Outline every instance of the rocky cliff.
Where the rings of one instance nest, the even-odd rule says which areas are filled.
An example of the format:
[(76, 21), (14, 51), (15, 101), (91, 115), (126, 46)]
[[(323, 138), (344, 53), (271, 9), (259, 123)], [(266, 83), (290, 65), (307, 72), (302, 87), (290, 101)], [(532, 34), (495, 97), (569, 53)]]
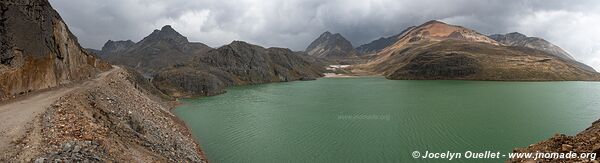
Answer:
[(321, 76), (322, 71), (322, 67), (309, 62), (297, 54), (288, 49), (278, 48), (265, 48), (239, 41), (235, 41), (229, 44), (196, 57), (190, 62), (175, 66), (156, 75), (153, 81), (155, 85), (169, 95), (177, 97), (202, 96), (207, 96), (219, 94), (224, 92), (224, 88), (228, 86), (266, 83), (273, 82), (284, 82), (298, 80), (310, 80)]
[(113, 42), (109, 41), (103, 48), (102, 53), (106, 52), (106, 59), (113, 64), (122, 65), (134, 68), (143, 73), (148, 74), (156, 74), (160, 69), (191, 60), (194, 56), (205, 53), (213, 48), (201, 43), (189, 42), (187, 38), (174, 30), (171, 26), (167, 25), (159, 30), (156, 30), (139, 42), (132, 45), (126, 41), (121, 41)]
[(309, 45), (305, 51), (310, 55), (315, 57), (324, 58), (353, 58), (358, 56), (359, 52), (353, 47), (351, 43), (347, 40), (339, 33), (333, 34), (327, 31), (321, 35)]
[(589, 70), (587, 66), (572, 60), (568, 60), (543, 51), (531, 48), (518, 46), (506, 46), (473, 30), (436, 21), (431, 21), (410, 30), (395, 43), (378, 53), (376, 58), (367, 64), (358, 66), (384, 75), (390, 79), (415, 80), (440, 79), (483, 80), (595, 80), (600, 79), (597, 73)]
[(69, 30), (62, 19), (46, 0), (34, 0), (18, 1), (0, 1), (0, 99), (3, 99), (22, 94), (42, 89), (50, 88), (90, 78), (99, 72), (111, 68), (108, 64), (100, 60), (96, 56), (89, 54), (81, 48), (76, 38)]

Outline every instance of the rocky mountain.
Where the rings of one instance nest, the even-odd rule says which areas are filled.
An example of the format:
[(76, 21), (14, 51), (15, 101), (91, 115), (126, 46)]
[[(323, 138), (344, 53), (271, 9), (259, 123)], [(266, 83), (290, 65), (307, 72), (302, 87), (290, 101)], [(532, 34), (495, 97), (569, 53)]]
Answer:
[(103, 58), (108, 57), (107, 55), (112, 54), (118, 54), (128, 50), (130, 48), (135, 45), (135, 42), (131, 41), (132, 40), (120, 41), (116, 41), (108, 40), (101, 49), (100, 54)]
[(581, 67), (589, 71), (595, 71), (593, 68), (582, 63), (576, 61), (575, 58), (561, 48), (541, 38), (533, 37), (527, 37), (527, 36), (517, 32), (512, 33), (504, 34), (505, 35), (499, 34), (490, 35), (489, 37), (507, 46), (514, 46), (525, 47), (543, 51), (547, 53), (564, 59), (573, 63), (573, 64), (577, 64)]
[(310, 55), (315, 57), (322, 58), (352, 58), (358, 56), (359, 52), (353, 47), (351, 43), (347, 40), (339, 33), (333, 34), (328, 31), (322, 34), (307, 47), (305, 51)]
[(356, 48), (360, 53), (367, 54), (377, 53), (378, 52), (395, 43), (401, 39), (403, 34), (404, 34), (411, 29), (415, 27), (413, 26), (404, 30), (398, 34), (386, 38), (382, 37), (367, 44), (364, 44)]
[(33, 91), (55, 87), (65, 84), (87, 79), (94, 76), (99, 72), (110, 68), (110, 65), (100, 60), (94, 55), (87, 53), (79, 44), (76, 37), (71, 33), (60, 16), (50, 5), (47, 0), (31, 0), (29, 1), (0, 1), (0, 99), (9, 98), (16, 95), (25, 94)]
[(158, 30), (156, 30), (139, 42), (131, 46), (131, 41), (108, 41), (103, 48), (102, 52), (107, 54), (106, 59), (113, 64), (124, 65), (134, 68), (145, 74), (154, 74), (160, 69), (192, 59), (196, 55), (205, 53), (213, 48), (201, 43), (189, 42), (187, 38), (174, 30), (171, 26), (167, 25)]
[(153, 80), (156, 86), (167, 94), (176, 97), (203, 96), (207, 96), (219, 94), (224, 92), (224, 88), (228, 86), (266, 83), (273, 82), (284, 82), (298, 80), (311, 80), (321, 76), (323, 67), (315, 65), (289, 49), (277, 48), (265, 48), (240, 41), (235, 41), (230, 44), (197, 56), (190, 62), (178, 65), (157, 74)]
[(366, 64), (358, 66), (383, 75), (390, 79), (406, 79), (410, 80), (431, 79), (493, 80), (599, 80), (598, 75), (595, 71), (591, 71), (580, 63), (572, 60), (568, 61), (564, 59), (540, 50), (517, 46), (506, 46), (492, 39), (473, 30), (436, 21), (431, 21), (410, 30), (395, 43), (377, 54), (377, 58)]
[(526, 47), (543, 51), (557, 56), (566, 59), (574, 60), (574, 58), (568, 53), (559, 47), (543, 39), (535, 37), (527, 37), (527, 36), (517, 32), (502, 34), (498, 34), (490, 35), (489, 37), (505, 45), (510, 46), (519, 46)]

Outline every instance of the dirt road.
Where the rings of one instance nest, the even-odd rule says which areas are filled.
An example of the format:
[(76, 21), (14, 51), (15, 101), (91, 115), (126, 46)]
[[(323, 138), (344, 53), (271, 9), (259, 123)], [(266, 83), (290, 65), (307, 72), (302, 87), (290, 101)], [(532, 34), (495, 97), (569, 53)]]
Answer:
[(94, 86), (93, 85), (106, 76), (111, 73), (121, 68), (114, 66), (111, 70), (98, 74), (96, 78), (82, 83), (41, 92), (11, 100), (0, 104), (0, 151), (9, 150), (11, 149), (5, 149), (11, 147), (11, 142), (23, 137), (27, 131), (28, 125), (32, 123), (37, 116), (45, 111), (45, 109), (61, 97), (77, 89)]

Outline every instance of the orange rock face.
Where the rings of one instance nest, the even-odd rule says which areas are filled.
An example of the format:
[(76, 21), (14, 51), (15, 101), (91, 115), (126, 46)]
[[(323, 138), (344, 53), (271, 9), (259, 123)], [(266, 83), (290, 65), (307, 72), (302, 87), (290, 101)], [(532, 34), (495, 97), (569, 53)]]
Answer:
[(10, 2), (4, 1), (0, 2), (1, 13), (0, 32), (0, 39), (2, 43), (0, 50), (0, 99), (5, 99), (34, 91), (58, 86), (90, 78), (94, 76), (99, 72), (110, 68), (109, 64), (100, 60), (95, 56), (83, 51), (78, 42), (76, 37), (72, 35), (58, 14), (51, 7), (47, 1), (39, 0), (35, 0), (30, 2)]

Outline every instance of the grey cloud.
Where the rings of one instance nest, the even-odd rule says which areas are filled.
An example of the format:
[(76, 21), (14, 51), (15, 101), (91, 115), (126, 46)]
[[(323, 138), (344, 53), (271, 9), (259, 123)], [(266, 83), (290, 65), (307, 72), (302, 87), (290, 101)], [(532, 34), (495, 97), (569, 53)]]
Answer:
[(163, 25), (169, 24), (193, 41), (203, 42), (213, 47), (217, 47), (235, 40), (242, 40), (265, 46), (287, 47), (296, 50), (302, 50), (314, 39), (324, 31), (338, 32), (345, 36), (356, 46), (380, 37), (394, 35), (411, 25), (418, 25), (432, 19), (440, 20), (474, 29), (484, 34), (505, 33), (516, 31), (532, 36), (544, 38), (564, 48), (585, 63), (600, 69), (600, 32), (594, 28), (600, 24), (595, 22), (600, 19), (600, 2), (592, 0), (573, 1), (553, 0), (428, 0), (288, 0), (201, 0), (102, 0), (51, 0), (53, 5), (65, 19), (82, 44), (87, 47), (100, 48), (107, 39), (124, 40), (129, 39), (137, 41)]

